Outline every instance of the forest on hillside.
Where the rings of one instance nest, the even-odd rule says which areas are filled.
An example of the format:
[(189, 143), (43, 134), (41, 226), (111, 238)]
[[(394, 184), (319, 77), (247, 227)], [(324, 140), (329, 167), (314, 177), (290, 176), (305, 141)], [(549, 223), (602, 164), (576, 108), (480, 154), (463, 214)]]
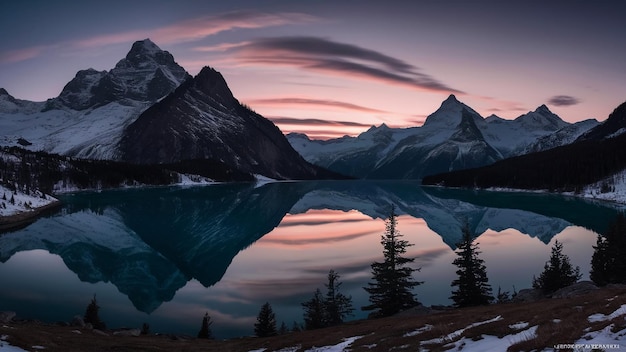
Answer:
[(626, 133), (617, 137), (599, 140), (587, 140), (541, 152), (528, 154), (499, 161), (488, 166), (433, 175), (424, 177), (422, 181), (423, 185), (437, 185), (451, 187), (484, 188), (498, 187), (520, 189), (545, 190), (563, 192), (581, 192), (584, 186), (601, 181), (621, 171), (626, 169)]
[(32, 151), (17, 147), (5, 147), (0, 149), (0, 183), (11, 189), (19, 188), (26, 193), (35, 190), (50, 194), (56, 189), (102, 189), (136, 185), (166, 185), (178, 183), (181, 179), (181, 174), (192, 174), (218, 181), (250, 181), (254, 179), (251, 175), (234, 170), (217, 161), (209, 160), (191, 160), (183, 161), (173, 164), (141, 165), (105, 160), (89, 160)]

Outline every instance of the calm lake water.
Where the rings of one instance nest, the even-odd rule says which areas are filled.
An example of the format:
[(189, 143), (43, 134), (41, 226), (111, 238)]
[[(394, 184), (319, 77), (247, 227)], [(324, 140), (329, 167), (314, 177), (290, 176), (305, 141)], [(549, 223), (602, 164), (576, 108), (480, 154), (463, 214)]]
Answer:
[(317, 287), (324, 291), (328, 270), (333, 269), (341, 275), (343, 293), (352, 296), (355, 309), (354, 319), (367, 317), (359, 308), (369, 302), (364, 288), (371, 277), (370, 263), (383, 260), (380, 238), (384, 231), (384, 221), (392, 203), (397, 207), (399, 230), (412, 245), (407, 254), (417, 258), (414, 265), (421, 268), (414, 278), (425, 283), (414, 289), (418, 299), (425, 305), (448, 305), (456, 268), (451, 264), (455, 257), (454, 249), (461, 236), (461, 226), (467, 220), (476, 235), (494, 293), (501, 287), (505, 292), (530, 287), (533, 275), (541, 273), (555, 239), (564, 243), (564, 251), (587, 279), (597, 233), (602, 233), (619, 211), (607, 205), (552, 195), (520, 193), (497, 193), (421, 188), (417, 182), (321, 181), (254, 184), (230, 184), (195, 187), (148, 188), (71, 194), (63, 196), (64, 208), (20, 230), (0, 235), (0, 310), (14, 310), (20, 318), (48, 321), (69, 321), (75, 315), (82, 315), (92, 296), (96, 293), (102, 319), (110, 327), (140, 327), (144, 322), (150, 325), (151, 331), (196, 335), (206, 311), (213, 319), (212, 331), (218, 339), (251, 334), (262, 303), (271, 303), (279, 324), (284, 321), (290, 329), (294, 321), (302, 323), (302, 303), (311, 297)]

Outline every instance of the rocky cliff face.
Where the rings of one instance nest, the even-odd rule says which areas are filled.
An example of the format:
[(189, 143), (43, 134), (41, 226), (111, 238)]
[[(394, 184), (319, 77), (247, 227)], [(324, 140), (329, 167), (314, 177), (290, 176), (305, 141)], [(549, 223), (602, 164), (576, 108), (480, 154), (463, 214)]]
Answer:
[(148, 39), (134, 43), (125, 58), (119, 61), (114, 68), (109, 71), (98, 71), (92, 68), (79, 71), (76, 75), (64, 88), (59, 97), (50, 100), (46, 109), (64, 108), (64, 107), (79, 111), (104, 105), (115, 101), (128, 103), (130, 101), (153, 102), (170, 93), (186, 79), (190, 77), (186, 71), (174, 61), (173, 57), (169, 52), (161, 50), (158, 46)]
[(120, 146), (123, 160), (134, 163), (170, 163), (182, 160), (201, 159), (217, 160), (245, 172), (280, 179), (306, 179), (319, 177), (320, 169), (306, 162), (291, 146), (280, 130), (270, 121), (240, 104), (230, 90), (221, 74), (210, 67), (205, 67), (197, 76), (181, 85), (176, 91), (145, 111), (124, 132)]

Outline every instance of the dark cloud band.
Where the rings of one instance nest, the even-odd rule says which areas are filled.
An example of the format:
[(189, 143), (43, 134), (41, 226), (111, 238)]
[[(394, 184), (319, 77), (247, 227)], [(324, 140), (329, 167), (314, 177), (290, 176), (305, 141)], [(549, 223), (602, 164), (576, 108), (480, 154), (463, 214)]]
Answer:
[(570, 106), (578, 104), (582, 101), (581, 100), (575, 97), (566, 95), (559, 95), (551, 97), (548, 101), (549, 103), (555, 106)]
[(402, 85), (424, 90), (451, 93), (463, 94), (465, 92), (452, 88), (427, 74), (420, 72), (419, 68), (404, 61), (376, 51), (349, 44), (336, 42), (322, 38), (301, 36), (299, 37), (287, 37), (265, 38), (243, 43), (232, 49), (237, 51), (237, 58), (240, 62), (248, 64), (262, 64), (288, 66), (331, 74), (357, 78), (381, 81), (390, 84)]

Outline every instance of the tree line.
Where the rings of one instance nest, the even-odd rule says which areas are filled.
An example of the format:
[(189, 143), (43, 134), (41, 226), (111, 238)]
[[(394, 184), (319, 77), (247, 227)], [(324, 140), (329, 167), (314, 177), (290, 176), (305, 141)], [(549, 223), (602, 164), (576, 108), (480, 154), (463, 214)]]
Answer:
[(151, 165), (125, 163), (118, 161), (83, 159), (46, 153), (41, 151), (35, 152), (17, 147), (1, 147), (0, 152), (0, 182), (8, 188), (30, 194), (37, 190), (43, 193), (52, 194), (56, 186), (60, 188), (74, 187), (80, 189), (99, 189), (114, 188), (139, 184), (150, 185), (165, 185), (177, 183), (181, 174), (191, 174), (205, 177), (218, 181), (252, 181), (254, 176), (233, 169), (219, 161), (202, 159), (180, 161), (176, 163)]

